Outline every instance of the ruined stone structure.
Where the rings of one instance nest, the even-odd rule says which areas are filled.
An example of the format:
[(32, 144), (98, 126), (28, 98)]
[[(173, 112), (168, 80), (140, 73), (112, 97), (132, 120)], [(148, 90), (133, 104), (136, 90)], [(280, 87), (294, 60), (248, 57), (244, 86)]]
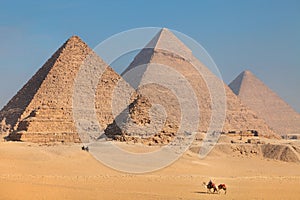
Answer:
[(277, 133), (283, 135), (296, 134), (300, 134), (300, 115), (295, 111), (283, 100), (260, 80), (253, 74), (249, 71), (244, 71), (234, 80), (229, 85), (233, 92), (241, 99), (242, 103), (249, 107), (251, 109), (256, 112), (257, 116), (265, 120), (268, 125)]
[[(212, 111), (213, 103), (218, 107), (218, 103), (222, 103), (221, 98), (215, 95), (219, 99), (212, 103), (211, 95), (207, 81), (208, 79), (214, 84), (209, 87), (218, 87), (225, 88), (226, 102), (226, 116), (224, 125), (222, 129), (218, 129), (215, 131), (232, 132), (238, 133), (241, 131), (253, 130), (257, 131), (260, 136), (273, 137), (278, 137), (268, 126), (263, 120), (257, 117), (255, 113), (243, 105), (231, 89), (218, 78), (192, 54), (192, 51), (187, 47), (172, 33), (166, 29), (162, 29), (145, 47), (134, 59), (128, 68), (122, 73), (122, 77), (135, 88), (139, 85), (144, 85), (136, 90), (140, 95), (138, 99), (142, 97), (148, 100), (136, 100), (129, 106), (135, 109), (129, 110), (131, 116), (123, 117), (123, 128), (110, 127), (106, 131), (109, 135), (118, 132), (119, 139), (121, 135), (122, 140), (139, 140), (136, 136), (142, 137), (149, 135), (148, 131), (150, 126), (151, 120), (145, 117), (145, 113), (151, 113), (150, 109), (151, 105), (158, 104), (162, 105), (165, 111), (166, 119), (161, 130), (154, 134), (152, 138), (145, 138), (144, 142), (155, 139), (157, 143), (164, 143), (177, 133), (180, 126), (181, 112), (178, 99), (171, 88), (179, 89), (182, 93), (186, 90), (181, 79), (187, 80), (195, 94), (198, 102), (200, 117), (198, 129), (199, 133), (208, 131), (212, 115)], [(143, 84), (152, 79), (157, 80), (165, 79), (167, 87), (163, 87), (162, 84), (158, 85), (152, 84)], [(171, 72), (173, 70), (184, 77), (174, 77)], [(183, 102), (190, 102), (190, 96), (184, 96)], [(195, 107), (187, 107), (188, 113), (192, 113)], [(193, 121), (188, 121), (184, 123), (196, 123)], [(139, 127), (145, 126), (144, 131)], [(139, 132), (139, 134), (131, 134), (135, 132)], [(198, 66), (199, 71), (194, 66)]]
[(18, 140), (36, 142), (81, 142), (74, 123), (72, 111), (72, 102), (74, 81), (80, 67), (88, 57), (88, 62), (92, 62), (95, 67), (101, 67), (106, 69), (99, 82), (95, 99), (95, 107), (97, 111), (97, 115), (101, 126), (104, 130), (108, 124), (112, 123), (113, 119), (111, 108), (111, 99), (113, 88), (121, 78), (116, 72), (109, 67), (77, 36), (73, 36), (65, 42), (39, 70), (8, 103), (0, 112), (0, 121), (10, 127), (8, 139), (13, 140)]
[[(243, 105), (234, 93), (216, 76), (193, 55), (192, 51), (167, 29), (162, 29), (135, 58), (125, 72), (120, 76), (99, 57), (78, 37), (74, 36), (67, 40), (8, 103), (0, 112), (1, 129), (9, 132), (8, 139), (35, 142), (79, 142), (83, 139), (79, 137), (74, 118), (74, 86), (82, 66), (89, 66), (103, 70), (102, 76), (98, 78), (93, 101), (96, 112), (96, 117), (101, 127), (100, 132), (104, 132), (108, 137), (124, 141), (142, 142), (148, 144), (158, 143), (163, 144), (169, 143), (179, 133), (189, 132), (194, 129), (200, 132), (207, 132), (211, 126), (211, 119), (215, 112), (226, 115), (223, 127), (212, 127), (213, 130), (227, 132), (233, 131), (237, 132), (251, 130), (257, 131), (259, 136), (276, 137), (274, 133), (263, 120), (257, 117), (255, 113)], [(216, 99), (212, 100), (212, 94), (220, 89), (224, 91), (226, 109), (221, 106), (224, 97), (218, 93), (214, 94)], [(193, 114), (195, 110), (199, 110), (199, 117)], [(157, 80), (157, 83), (151, 83), (151, 80)], [(86, 82), (90, 81), (87, 76)]]

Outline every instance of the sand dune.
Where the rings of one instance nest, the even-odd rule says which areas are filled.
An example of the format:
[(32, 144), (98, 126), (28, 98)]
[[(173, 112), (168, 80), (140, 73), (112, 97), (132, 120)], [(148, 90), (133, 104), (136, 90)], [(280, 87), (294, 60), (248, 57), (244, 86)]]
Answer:
[[(81, 150), (80, 145), (62, 145), (48, 146), (29, 143), (9, 142), (0, 143), (0, 199), (298, 199), (300, 195), (299, 185), (300, 181), (300, 164), (293, 162), (285, 162), (258, 157), (235, 156), (222, 152), (217, 147), (206, 159), (199, 159), (196, 153), (188, 151), (177, 161), (164, 169), (151, 173), (137, 175), (118, 172), (107, 167), (96, 160), (87, 152)], [(217, 183), (225, 183), (228, 188), (228, 194), (207, 194), (202, 182), (211, 179)]]

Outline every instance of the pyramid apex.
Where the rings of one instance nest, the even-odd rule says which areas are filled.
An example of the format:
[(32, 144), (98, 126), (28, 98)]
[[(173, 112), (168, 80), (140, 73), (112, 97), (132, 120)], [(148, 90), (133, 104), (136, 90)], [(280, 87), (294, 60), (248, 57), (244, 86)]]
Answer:
[(169, 32), (171, 31), (167, 28), (163, 27), (162, 29), (161, 27), (161, 32)]
[(65, 42), (58, 50), (60, 52), (59, 55), (64, 52), (64, 49), (68, 47), (75, 48), (75, 47), (78, 48), (85, 49), (85, 51), (91, 52), (92, 50), (80, 37), (76, 35), (72, 35), (72, 36), (68, 38)]
[(249, 70), (244, 70), (242, 73), (242, 74), (247, 75), (253, 75), (253, 73)]
[(81, 38), (77, 35), (72, 35), (69, 39), (75, 38), (79, 39)]
[(239, 79), (240, 85), (241, 83), (245, 78), (254, 77), (256, 76), (249, 70), (247, 69), (243, 71), (235, 78), (238, 79)]
[(68, 38), (67, 43), (70, 42), (80, 42), (84, 43), (82, 39), (78, 36), (76, 35), (72, 35), (72, 36)]
[(247, 76), (247, 74), (252, 73), (248, 70), (245, 70), (241, 72), (229, 85), (230, 89), (232, 90), (234, 94), (239, 95), (241, 87), (242, 87), (242, 84), (244, 80), (245, 76)]
[(148, 48), (158, 50), (165, 50), (179, 55), (183, 57), (188, 58), (191, 56), (192, 52), (180, 39), (173, 34), (173, 32), (166, 28), (162, 28), (153, 38), (146, 46), (145, 48)]
[(191, 59), (192, 57), (192, 51), (177, 37), (170, 30), (166, 28), (161, 28), (151, 40), (139, 53), (134, 59), (132, 63), (122, 72), (122, 77), (127, 72), (137, 66), (150, 63), (152, 57), (155, 52), (163, 52), (161, 51), (167, 52), (171, 55), (176, 55), (187, 60)]

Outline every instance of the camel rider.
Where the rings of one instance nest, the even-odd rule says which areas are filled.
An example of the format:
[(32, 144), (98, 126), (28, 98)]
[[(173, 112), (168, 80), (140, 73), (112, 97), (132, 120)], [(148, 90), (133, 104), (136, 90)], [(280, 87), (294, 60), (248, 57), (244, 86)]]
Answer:
[(215, 186), (215, 184), (210, 180), (208, 183), (207, 187), (210, 188), (216, 187)]
[(207, 183), (209, 184), (206, 186), (210, 188), (212, 185), (212, 181), (211, 180)]

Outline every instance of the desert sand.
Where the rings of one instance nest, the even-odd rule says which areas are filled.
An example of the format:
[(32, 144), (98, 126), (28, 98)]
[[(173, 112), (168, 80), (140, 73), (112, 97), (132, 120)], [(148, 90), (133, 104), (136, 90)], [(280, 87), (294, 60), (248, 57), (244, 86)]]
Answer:
[[(131, 174), (115, 171), (95, 159), (90, 153), (81, 150), (81, 144), (64, 144), (46, 145), (24, 142), (0, 142), (0, 199), (173, 199), (296, 199), (300, 199), (300, 162), (286, 162), (263, 158), (259, 156), (244, 156), (237, 154), (227, 154), (221, 146), (216, 148), (204, 159), (200, 159), (197, 154), (189, 150), (178, 160), (165, 168), (151, 173), (139, 174)], [(208, 194), (202, 183), (211, 179), (216, 183), (226, 183), (228, 190), (227, 194)], [(137, 145), (118, 143), (129, 149)]]

